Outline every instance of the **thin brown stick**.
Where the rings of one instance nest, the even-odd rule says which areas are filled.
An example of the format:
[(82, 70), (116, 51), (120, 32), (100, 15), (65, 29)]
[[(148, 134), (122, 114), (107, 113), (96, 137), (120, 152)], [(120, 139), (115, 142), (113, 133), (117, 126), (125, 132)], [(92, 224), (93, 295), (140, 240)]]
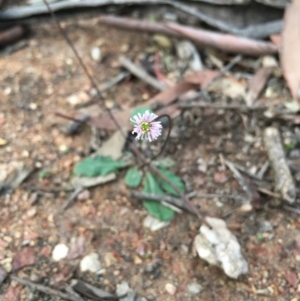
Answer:
[(102, 16), (98, 19), (100, 23), (113, 26), (117, 28), (151, 33), (160, 33), (175, 37), (188, 38), (203, 46), (213, 47), (224, 51), (254, 56), (259, 56), (265, 54), (272, 54), (278, 52), (278, 47), (272, 43), (243, 37), (239, 37), (231, 34), (226, 34), (182, 25), (174, 23), (152, 23), (145, 21), (135, 20), (128, 18), (122, 18), (107, 16)]
[(227, 160), (225, 160), (225, 162), (226, 166), (230, 169), (236, 179), (238, 183), (241, 187), (247, 194), (249, 198), (249, 201), (255, 206), (259, 207), (260, 201), (260, 196), (257, 191), (257, 190), (252, 183), (249, 178), (246, 177), (241, 174), (235, 166), (235, 164)]
[(66, 293), (64, 293), (58, 290), (39, 284), (31, 282), (31, 281), (21, 278), (20, 278), (16, 276), (12, 275), (9, 277), (14, 280), (23, 285), (28, 286), (32, 289), (35, 290), (46, 293), (46, 294), (61, 298), (66, 300), (75, 301), (82, 301), (82, 298), (75, 296), (77, 295), (73, 295)]
[(102, 24), (111, 26), (120, 29), (124, 29), (137, 32), (144, 32), (152, 34), (158, 33), (174, 37), (181, 37), (181, 34), (173, 30), (168, 28), (162, 23), (144, 21), (131, 18), (119, 17), (107, 15), (101, 15), (98, 20), (98, 22)]
[(295, 208), (291, 206), (285, 205), (282, 207), (286, 210), (297, 214), (300, 215), (300, 209), (299, 208)]
[(239, 37), (229, 34), (225, 34), (207, 30), (186, 26), (180, 25), (176, 23), (167, 23), (166, 26), (172, 30), (176, 31), (184, 37), (192, 40), (197, 43), (201, 45), (215, 48), (224, 51), (232, 53), (237, 53), (245, 55), (256, 56), (278, 53), (278, 46), (272, 43), (247, 38)]
[(75, 119), (77, 118), (72, 117), (60, 112), (55, 112), (55, 114), (56, 116), (61, 117), (68, 120), (75, 122), (79, 124), (82, 124), (86, 122), (88, 120)]
[(64, 210), (68, 208), (74, 201), (76, 198), (84, 189), (83, 187), (76, 187), (75, 189), (69, 197), (65, 202), (62, 207)]
[(119, 61), (124, 68), (125, 68), (131, 73), (141, 80), (145, 82), (154, 88), (160, 91), (164, 91), (166, 88), (166, 86), (160, 82), (155, 78), (148, 74), (142, 67), (135, 64), (130, 60), (124, 56), (120, 56), (119, 59)]
[(179, 198), (177, 198), (167, 195), (157, 195), (149, 193), (146, 193), (138, 191), (131, 191), (133, 197), (134, 197), (141, 200), (146, 200), (146, 199), (155, 201), (160, 202), (165, 202), (185, 210), (193, 214), (195, 214), (195, 212), (188, 206), (187, 206), (185, 202)]
[(233, 68), (242, 58), (242, 56), (241, 55), (237, 55), (224, 67), (220, 70), (220, 71), (207, 85), (203, 87), (196, 97), (193, 97), (185, 100), (183, 103), (179, 104), (179, 106), (187, 105), (191, 103), (193, 101), (198, 100), (206, 94), (209, 87)]
[(269, 107), (265, 106), (263, 106), (249, 107), (245, 105), (231, 104), (215, 103), (211, 103), (197, 102), (199, 103), (188, 104), (184, 103), (182, 104), (178, 104), (179, 108), (185, 109), (198, 107), (201, 108), (217, 109), (228, 110), (238, 110), (243, 112), (256, 111), (260, 111), (265, 110)]

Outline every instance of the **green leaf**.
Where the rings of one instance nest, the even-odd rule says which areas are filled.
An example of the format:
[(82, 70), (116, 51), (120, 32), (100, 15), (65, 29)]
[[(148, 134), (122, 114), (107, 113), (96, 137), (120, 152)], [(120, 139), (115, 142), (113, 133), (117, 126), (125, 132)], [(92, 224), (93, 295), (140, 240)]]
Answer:
[[(164, 176), (171, 182), (176, 186), (177, 186), (180, 191), (184, 193), (185, 192), (185, 188), (184, 184), (181, 179), (172, 172), (161, 168), (159, 168), (159, 169)], [(172, 195), (177, 196), (179, 195), (172, 186), (163, 180), (161, 179), (159, 179), (159, 183), (163, 190), (168, 193)]]
[(50, 175), (50, 170), (49, 168), (45, 168), (41, 170), (38, 175), (39, 179), (43, 179), (49, 177)]
[(149, 107), (145, 106), (140, 106), (142, 107), (138, 107), (133, 110), (130, 115), (130, 119), (131, 118), (139, 113), (142, 114), (144, 114), (148, 109), (151, 113), (152, 111), (153, 110)]
[(77, 176), (90, 177), (103, 176), (115, 171), (121, 168), (126, 166), (126, 163), (121, 161), (115, 160), (110, 157), (98, 156), (94, 157), (90, 157), (86, 158), (80, 162), (77, 163), (74, 169), (74, 174)]
[[(144, 200), (144, 205), (148, 212), (152, 215), (158, 219), (162, 221), (167, 221), (171, 219), (174, 215), (174, 211), (170, 208), (166, 207), (159, 203), (155, 201), (148, 200)], [(155, 178), (151, 173), (147, 172), (146, 175), (145, 183), (144, 192), (153, 194), (158, 195), (163, 195), (163, 192), (159, 186)]]
[(297, 147), (298, 142), (297, 141), (293, 141), (289, 143), (284, 145), (284, 146), (286, 150), (291, 150)]
[(125, 176), (125, 182), (127, 186), (132, 187), (137, 187), (140, 185), (142, 178), (142, 172), (139, 170), (138, 170), (137, 166), (133, 166), (135, 167), (130, 168), (127, 172)]
[(256, 235), (257, 239), (259, 240), (263, 240), (264, 238), (262, 234), (263, 233), (258, 232)]
[(158, 167), (163, 169), (167, 169), (175, 165), (175, 161), (169, 157), (165, 157), (167, 158), (164, 158), (160, 160), (155, 161), (154, 164)]

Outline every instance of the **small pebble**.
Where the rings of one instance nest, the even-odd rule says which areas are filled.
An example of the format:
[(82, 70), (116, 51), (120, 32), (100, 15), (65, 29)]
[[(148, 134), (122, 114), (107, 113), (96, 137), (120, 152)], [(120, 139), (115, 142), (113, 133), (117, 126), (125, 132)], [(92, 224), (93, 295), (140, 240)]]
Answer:
[(175, 286), (171, 283), (167, 283), (165, 286), (165, 290), (166, 290), (168, 294), (173, 295), (175, 294), (177, 289), (176, 286)]
[(101, 61), (102, 56), (101, 49), (98, 47), (93, 47), (91, 51), (91, 56), (94, 61), (99, 62)]
[(30, 218), (34, 217), (35, 216), (37, 212), (37, 208), (35, 207), (33, 207), (27, 211), (27, 217)]
[(117, 296), (121, 296), (125, 295), (129, 292), (130, 288), (127, 282), (123, 281), (121, 284), (117, 284), (116, 288), (116, 292)]
[(80, 193), (78, 194), (77, 199), (80, 201), (84, 201), (89, 199), (90, 197), (90, 191), (86, 189), (84, 190)]
[(0, 138), (0, 146), (5, 146), (7, 144), (7, 140), (6, 140), (2, 138)]
[(159, 220), (155, 218), (150, 215), (148, 215), (145, 219), (143, 223), (143, 224), (145, 228), (149, 228), (153, 232), (161, 229), (169, 225), (169, 222), (164, 222)]
[(100, 269), (101, 271), (101, 264), (99, 259), (99, 255), (96, 253), (91, 253), (83, 258), (80, 263), (80, 270), (83, 272), (89, 271), (93, 273), (97, 273)]
[(261, 221), (260, 223), (259, 230), (257, 231), (262, 232), (271, 232), (273, 231), (273, 227), (271, 223), (268, 221)]
[(187, 288), (188, 292), (194, 295), (196, 295), (200, 293), (201, 291), (202, 293), (203, 287), (201, 285), (195, 282), (191, 282), (193, 283), (188, 284)]
[(10, 87), (6, 87), (4, 90), (4, 94), (7, 95), (11, 94), (12, 90), (12, 88)]
[(61, 243), (55, 246), (52, 252), (52, 259), (55, 261), (59, 261), (63, 259), (67, 256), (69, 249), (67, 245)]
[(8, 273), (10, 273), (12, 270), (12, 259), (13, 258), (10, 257), (6, 258), (1, 261), (1, 265), (4, 270)]
[(135, 255), (134, 256), (134, 263), (137, 265), (141, 264), (143, 262), (141, 258), (139, 256)]
[(30, 109), (34, 111), (35, 110), (37, 109), (37, 104), (35, 103), (30, 103), (29, 106)]

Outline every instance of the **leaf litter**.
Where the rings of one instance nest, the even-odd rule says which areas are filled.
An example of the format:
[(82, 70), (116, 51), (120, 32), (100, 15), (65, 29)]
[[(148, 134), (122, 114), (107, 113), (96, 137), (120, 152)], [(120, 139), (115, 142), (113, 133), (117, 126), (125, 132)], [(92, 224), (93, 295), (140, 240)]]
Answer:
[[(215, 298), (208, 283), (215, 285), (216, 293), (239, 299), (257, 294), (285, 295), (285, 299), (292, 299), (297, 293), (297, 275), (293, 272), (298, 263), (296, 254), (290, 252), (287, 246), (294, 237), (298, 226), (296, 208), (290, 207), (291, 213), (267, 206), (270, 196), (276, 195), (273, 170), (267, 170), (259, 180), (255, 177), (248, 183), (260, 197), (260, 211), (235, 210), (242, 205), (237, 201), (241, 189), (224, 164), (224, 157), (234, 163), (240, 161), (250, 175), (263, 167), (268, 159), (262, 143), (263, 131), (267, 123), (275, 122), (273, 117), (262, 116), (255, 111), (241, 110), (246, 99), (252, 106), (263, 91), (264, 86), (274, 84), (274, 75), (257, 69), (255, 59), (243, 57), (239, 63), (223, 72), (217, 69), (232, 59), (225, 50), (231, 51), (225, 39), (215, 46), (223, 48), (216, 55), (222, 64), (212, 65), (203, 45), (194, 44), (200, 54), (204, 69), (193, 73), (193, 69), (199, 69), (199, 59), (194, 66), (186, 63), (188, 77), (183, 78), (178, 69), (178, 61), (183, 59), (174, 50), (174, 41), (168, 37), (169, 47), (160, 47), (161, 55), (146, 53), (146, 64), (140, 64), (141, 53), (151, 42), (145, 35), (141, 41), (136, 42), (136, 34), (120, 33), (116, 30), (99, 28), (104, 40), (93, 44), (77, 41), (88, 53), (98, 44), (101, 49), (101, 62), (91, 61), (89, 66), (102, 82), (107, 82), (107, 76), (114, 78), (119, 65), (120, 48), (137, 67), (147, 68), (147, 73), (155, 76), (164, 83), (175, 83), (157, 95), (151, 87), (136, 79), (126, 77), (121, 85), (110, 88), (105, 93), (106, 102), (118, 104), (113, 108), (118, 121), (130, 131), (129, 116), (136, 108), (146, 106), (160, 113), (171, 112), (175, 131), (162, 158), (167, 155), (172, 157), (175, 164), (158, 165), (160, 171), (170, 182), (166, 182), (149, 172), (145, 174), (135, 166), (130, 171), (123, 171), (128, 165), (121, 158), (130, 141), (117, 138), (104, 142), (97, 155), (90, 156), (86, 151), (87, 124), (110, 131), (116, 128), (101, 109), (89, 108), (92, 119), (83, 121), (82, 131), (68, 137), (56, 130), (58, 121), (48, 120), (49, 108), (55, 110), (59, 107), (70, 113), (70, 106), (61, 95), (76, 95), (80, 84), (88, 96), (93, 91), (79, 75), (75, 85), (64, 72), (66, 65), (71, 73), (74, 65), (64, 52), (65, 45), (56, 40), (51, 44), (67, 63), (60, 65), (57, 57), (45, 52), (51, 37), (40, 34), (41, 44), (36, 45), (34, 41), (28, 48), (16, 53), (10, 69), (6, 70), (1, 64), (5, 98), (4, 113), (0, 117), (11, 129), (2, 135), (7, 143), (0, 150), (5, 160), (11, 156), (27, 163), (31, 157), (35, 159), (34, 166), (39, 169), (52, 163), (53, 167), (47, 177), (38, 178), (34, 173), (25, 180), (32, 184), (36, 181), (48, 187), (48, 192), (34, 191), (38, 196), (37, 201), (29, 203), (31, 191), (19, 183), (13, 193), (4, 192), (5, 204), (1, 210), (4, 223), (0, 259), (1, 265), (8, 267), (16, 255), (15, 246), (20, 250), (26, 250), (28, 244), (39, 256), (31, 256), (15, 265), (26, 271), (25, 278), (46, 280), (53, 270), (78, 264), (79, 260), (97, 251), (101, 265), (100, 281), (96, 284), (90, 271), (85, 272), (85, 280), (112, 293), (123, 280), (134, 288), (127, 297), (135, 299), (135, 289), (149, 300), (153, 291), (163, 298), (192, 298), (193, 292), (184, 284), (196, 281), (198, 294), (207, 299)], [(201, 227), (209, 250), (225, 273), (234, 279), (247, 271), (245, 258), (249, 264), (247, 281), (243, 278), (229, 286), (225, 277), (212, 268), (206, 269), (202, 259), (192, 263), (188, 255), (191, 242), (197, 235), (199, 223), (193, 216), (182, 214), (179, 219), (172, 209), (150, 199), (145, 201), (151, 214), (145, 219), (146, 211), (132, 200), (123, 181), (118, 179), (127, 173), (127, 183), (163, 198), (173, 195), (183, 203), (182, 195), (171, 186), (175, 184), (183, 193), (197, 190), (193, 202), (204, 215), (225, 216), (224, 220), (207, 218), (214, 225), (213, 230), (204, 223)], [(36, 71), (51, 84), (47, 89), (40, 88), (38, 99), (32, 99), (30, 118), (15, 110), (13, 99), (26, 97), (26, 92), (19, 83), (7, 81), (6, 77), (22, 82), (22, 73), (12, 73), (32, 66), (22, 58), (34, 49), (42, 54), (37, 57)], [(289, 149), (284, 151), (288, 158), (297, 158), (297, 129), (288, 121), (295, 117), (295, 111), (281, 109), (280, 102), (287, 108), (285, 93), (274, 94), (280, 99), (275, 116), (281, 116), (280, 132), (285, 146), (289, 144)], [(63, 186), (74, 169), (79, 176), (75, 187), (82, 189), (104, 184), (92, 190), (74, 206), (63, 212), (57, 209), (67, 196)], [(146, 277), (140, 273), (141, 267), (153, 259), (162, 259), (164, 272), (159, 278), (173, 290), (160, 289), (158, 283), (153, 279), (141, 291), (135, 278)], [(51, 251), (59, 242), (69, 247), (68, 255), (58, 264), (51, 260)], [(266, 217), (275, 230), (255, 232), (254, 222)], [(179, 37), (179, 27), (156, 23), (158, 29)], [(187, 18), (185, 24), (180, 26), (180, 30), (186, 30), (185, 35), (201, 33)], [(48, 294), (60, 296), (61, 292), (42, 285), (35, 285), (36, 289)], [(101, 260), (109, 253), (113, 253), (116, 259), (109, 267)], [(205, 158), (206, 166), (198, 175), (197, 164), (199, 158)], [(268, 46), (274, 53), (278, 50), (272, 43), (259, 41), (256, 45)], [(29, 125), (22, 135), (11, 136), (14, 130)], [(51, 57), (51, 64), (39, 67), (43, 57)], [(179, 100), (191, 106), (184, 111), (175, 103)], [(272, 268), (275, 261), (286, 272), (280, 273)], [(83, 29), (74, 21), (69, 21), (81, 35)], [(15, 295), (10, 285), (5, 283), (6, 294)], [(214, 181), (214, 175), (226, 175), (226, 180)], [(149, 145), (142, 150), (148, 154), (157, 145)], [(134, 252), (142, 246), (145, 251), (136, 257)], [(199, 100), (208, 107), (194, 107)], [(229, 237), (229, 248), (224, 248), (224, 240)], [(154, 233), (140, 227), (144, 222)], [(92, 33), (86, 33), (82, 36), (92, 36), (91, 40), (98, 38)], [(24, 151), (17, 154), (18, 145), (23, 145)], [(45, 114), (45, 121), (41, 124), (39, 114)], [(33, 205), (35, 215), (21, 213), (30, 211)], [(32, 287), (32, 283), (20, 280), (22, 284)], [(63, 145), (68, 151), (63, 154), (59, 152)], [(212, 192), (219, 197), (206, 199)], [(74, 237), (84, 237), (88, 239), (74, 241)], [(173, 277), (172, 281), (164, 276), (165, 272)], [(236, 290), (239, 283), (243, 284), (241, 291)], [(45, 30), (50, 32), (48, 25), (41, 25)], [(43, 269), (37, 269), (43, 258)], [(205, 94), (198, 90), (207, 86)], [(11, 111), (19, 117), (11, 119)], [(189, 99), (185, 96), (187, 92), (194, 96)], [(89, 286), (87, 297), (94, 290)], [(91, 20), (87, 20), (85, 26), (89, 28)], [(275, 83), (284, 82), (279, 76)], [(104, 183), (115, 179), (113, 185)], [(189, 125), (185, 122), (189, 111)], [(221, 198), (232, 193), (232, 198)], [(252, 76), (253, 70), (257, 70), (256, 77)], [(256, 256), (260, 252), (269, 256)], [(287, 280), (289, 287), (285, 285), (282, 279)], [(243, 41), (235, 36), (234, 41)], [(249, 95), (245, 92), (248, 85)], [(296, 176), (293, 168), (292, 177)], [(246, 53), (253, 51), (249, 48)]]

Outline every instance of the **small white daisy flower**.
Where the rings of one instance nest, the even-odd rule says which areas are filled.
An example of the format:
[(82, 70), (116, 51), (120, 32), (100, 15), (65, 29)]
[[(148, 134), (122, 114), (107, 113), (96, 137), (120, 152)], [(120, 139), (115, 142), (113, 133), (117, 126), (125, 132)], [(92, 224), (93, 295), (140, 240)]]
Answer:
[(137, 133), (136, 140), (141, 139), (148, 139), (149, 141), (150, 142), (157, 139), (161, 134), (162, 132), (162, 128), (161, 121), (152, 121), (155, 120), (158, 116), (157, 114), (151, 113), (147, 110), (143, 115), (139, 113), (129, 120), (134, 123), (134, 129), (132, 133)]

